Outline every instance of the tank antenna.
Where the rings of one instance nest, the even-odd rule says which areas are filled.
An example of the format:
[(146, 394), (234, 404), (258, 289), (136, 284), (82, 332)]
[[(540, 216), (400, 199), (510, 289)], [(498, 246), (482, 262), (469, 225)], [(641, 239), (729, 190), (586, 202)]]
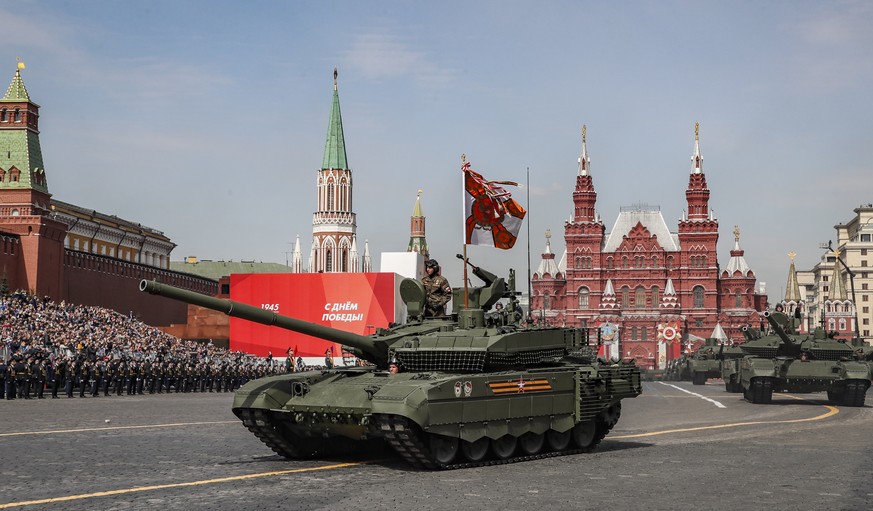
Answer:
[(531, 222), (530, 215), (531, 211), (530, 206), (530, 189), (529, 166), (526, 169), (526, 198), (527, 220), (526, 224), (527, 230), (527, 273), (528, 295), (528, 316), (531, 320), (533, 316), (532, 301), (532, 295), (531, 272), (530, 228)]

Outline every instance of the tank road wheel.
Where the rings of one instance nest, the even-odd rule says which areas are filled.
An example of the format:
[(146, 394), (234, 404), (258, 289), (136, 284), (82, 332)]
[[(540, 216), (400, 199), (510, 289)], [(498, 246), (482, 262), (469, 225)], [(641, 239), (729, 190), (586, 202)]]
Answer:
[(461, 441), (461, 451), (466, 459), (472, 462), (478, 462), (484, 459), (488, 453), (489, 445), (489, 440), (487, 437), (483, 437), (473, 442)]
[(562, 433), (554, 430), (549, 430), (546, 434), (546, 440), (549, 447), (554, 451), (559, 452), (564, 450), (568, 447), (572, 437), (572, 430), (569, 430)]
[(492, 451), (496, 457), (502, 460), (510, 458), (513, 454), (516, 448), (518, 442), (516, 437), (512, 435), (505, 435), (497, 439), (491, 441), (491, 447)]
[(518, 445), (521, 451), (526, 455), (534, 455), (541, 451), (545, 442), (545, 435), (529, 432), (521, 436), (518, 441)]
[(595, 440), (596, 432), (596, 426), (595, 421), (590, 420), (578, 423), (574, 426), (571, 431), (572, 440), (575, 445), (580, 448), (585, 449), (591, 446)]
[(693, 385), (705, 385), (706, 381), (706, 373), (700, 372), (694, 372), (692, 376), (692, 381)]
[(429, 434), (429, 447), (433, 458), (437, 463), (444, 464), (450, 464), (455, 458), (459, 449), (459, 439), (455, 437), (450, 437), (441, 435)]

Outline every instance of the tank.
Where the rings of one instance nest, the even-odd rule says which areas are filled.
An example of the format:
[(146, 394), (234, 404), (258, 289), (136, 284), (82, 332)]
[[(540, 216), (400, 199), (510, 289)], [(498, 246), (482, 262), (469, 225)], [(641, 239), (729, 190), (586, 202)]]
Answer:
[(871, 383), (870, 365), (861, 351), (847, 343), (826, 335), (822, 329), (816, 329), (813, 334), (799, 335), (794, 332), (794, 320), (782, 313), (768, 311), (763, 314), (770, 326), (770, 332), (763, 335), (755, 329), (744, 329), (747, 341), (740, 346), (745, 356), (739, 361), (738, 377), (745, 399), (753, 403), (771, 403), (773, 392), (789, 392), (800, 393), (827, 392), (828, 400), (833, 404), (859, 407), (864, 406), (866, 393)]
[(688, 354), (682, 354), (678, 357), (668, 362), (666, 368), (665, 367), (664, 379), (668, 381), (690, 381), (691, 379), (688, 362), (689, 356)]
[(695, 352), (686, 359), (687, 370), (693, 385), (705, 385), (707, 378), (717, 378), (721, 376), (721, 363), (718, 356), (723, 349), (721, 344), (718, 339), (708, 338), (704, 342)]
[(726, 392), (737, 393), (742, 393), (742, 386), (738, 376), (740, 363), (740, 359), (744, 356), (741, 345), (722, 345), (719, 350), (717, 357), (719, 361), (719, 371), (724, 382)]
[[(474, 266), (474, 273), (484, 281), (484, 287), (453, 289), (453, 313), (446, 317), (424, 318), (425, 291), (419, 280), (402, 279), (399, 292), (407, 308), (408, 322), (364, 336), (280, 315), (251, 306), (175, 288), (153, 281), (141, 281), (140, 290), (209, 308), (229, 315), (339, 343), (370, 365), (275, 375), (248, 382), (235, 393), (232, 411), (244, 425), (277, 454), (292, 459), (350, 455), (370, 441), (384, 441), (413, 466), (425, 469), (449, 469), (592, 451), (621, 418), (621, 400), (638, 396), (642, 392), (640, 371), (632, 359), (613, 363), (597, 359), (595, 348), (599, 337), (587, 329), (523, 326), (512, 272), (508, 281)], [(509, 305), (498, 313), (491, 308), (504, 297)], [(388, 370), (395, 363), (400, 371)]]

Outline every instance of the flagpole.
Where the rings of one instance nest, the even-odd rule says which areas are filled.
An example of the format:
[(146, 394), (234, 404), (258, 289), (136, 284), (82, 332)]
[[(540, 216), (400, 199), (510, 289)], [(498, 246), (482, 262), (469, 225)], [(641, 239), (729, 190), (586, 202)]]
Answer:
[[(463, 276), (464, 298), (464, 309), (469, 309), (468, 290), (467, 250), (466, 229), (466, 207), (464, 204), (465, 200), (462, 200), (462, 232), (464, 232), (463, 255)], [(466, 172), (462, 170), (461, 176), (462, 178), (462, 184), (461, 189), (463, 198), (466, 191)], [(466, 160), (466, 154), (461, 154), (462, 169), (464, 169), (464, 164)]]
[(469, 308), (468, 297), (468, 286), (467, 253), (467, 245), (468, 244), (464, 243), (463, 248), (463, 255), (464, 261), (463, 265), (464, 269), (463, 273), (464, 289), (464, 308), (467, 309)]
[(528, 218), (527, 227), (527, 260), (528, 308), (529, 318), (533, 318), (532, 309), (532, 288), (531, 279), (530, 234), (530, 226), (531, 222), (530, 217), (530, 194), (529, 165), (526, 172), (526, 185), (527, 189), (526, 200), (526, 206)]

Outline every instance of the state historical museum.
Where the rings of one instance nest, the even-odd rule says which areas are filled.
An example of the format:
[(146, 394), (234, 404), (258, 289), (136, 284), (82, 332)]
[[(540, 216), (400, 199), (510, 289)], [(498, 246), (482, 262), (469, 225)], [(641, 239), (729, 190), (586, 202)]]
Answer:
[(746, 262), (739, 244), (739, 228), (734, 228), (735, 241), (727, 266), (719, 266), (716, 251), (720, 225), (709, 208), (709, 195), (699, 143), (699, 128), (696, 124), (690, 176), (685, 193), (687, 207), (675, 233), (670, 231), (658, 207), (643, 205), (621, 208), (617, 219), (609, 233), (595, 210), (596, 196), (583, 127), (582, 146), (573, 198), (574, 208), (573, 218), (564, 225), (565, 252), (557, 263), (548, 240), (538, 268), (532, 278), (531, 312), (535, 319), (544, 324), (600, 328), (606, 356), (618, 358), (632, 357), (643, 368), (663, 368), (667, 362), (711, 337), (724, 341), (743, 339), (741, 328), (745, 325), (760, 326), (762, 318), (758, 312), (766, 307), (766, 296), (757, 293), (755, 274)]

